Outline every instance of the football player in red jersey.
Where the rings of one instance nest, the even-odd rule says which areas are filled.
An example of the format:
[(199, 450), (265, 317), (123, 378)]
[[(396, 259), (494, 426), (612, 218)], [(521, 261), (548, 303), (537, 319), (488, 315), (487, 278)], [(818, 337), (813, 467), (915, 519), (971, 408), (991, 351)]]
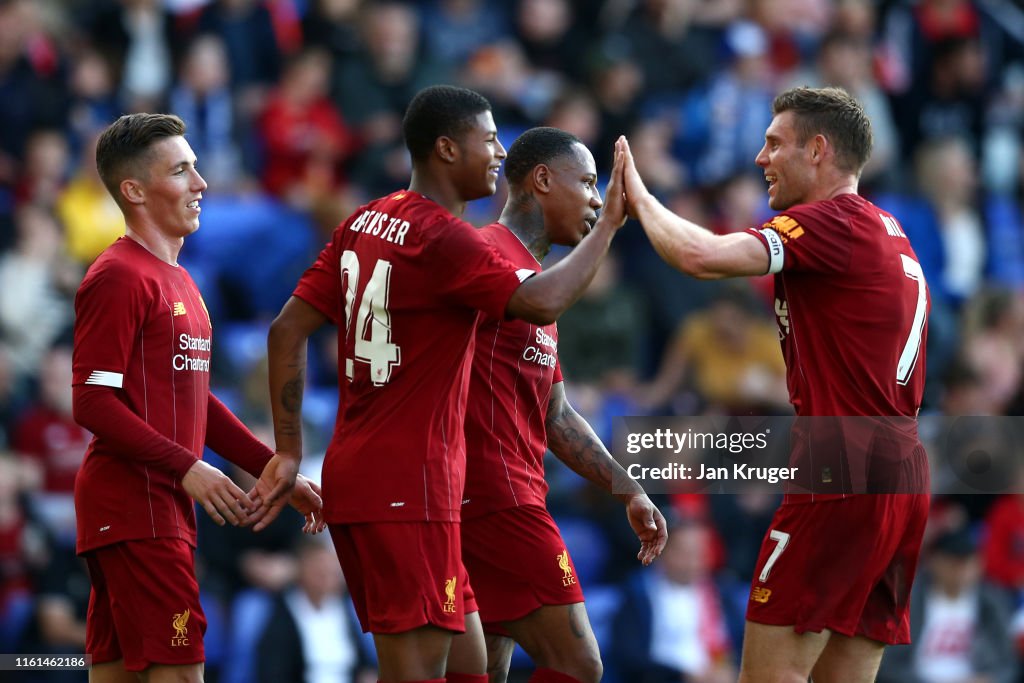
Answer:
[(855, 416), (830, 423), (855, 432), (866, 418), (882, 416), (898, 425), (893, 429), (900, 446), (886, 488), (871, 495), (825, 485), (839, 473), (820, 464), (833, 462), (841, 444), (831, 441), (826, 448), (794, 427), (792, 459), (804, 466), (811, 493), (787, 493), (764, 540), (748, 606), (740, 679), (743, 683), (803, 683), (811, 675), (816, 683), (862, 683), (874, 680), (885, 645), (909, 642), (908, 602), (928, 509), (928, 462), (917, 435), (916, 419), (924, 386), (924, 354), (929, 296), (919, 263), (896, 218), (857, 195), (859, 174), (871, 152), (871, 126), (861, 104), (840, 88), (795, 88), (778, 95), (773, 104), (773, 118), (756, 161), (767, 181), (770, 207), (781, 213), (761, 227), (719, 237), (668, 211), (644, 187), (624, 138), (616, 144), (626, 154), (625, 185), (630, 213), (638, 218), (661, 257), (684, 273), (706, 279), (775, 273), (775, 303), (791, 401), (799, 423), (816, 425), (811, 416)]
[[(466, 418), (467, 468), (462, 510), (462, 552), (487, 636), (489, 673), (493, 682), (506, 680), (515, 639), (539, 667), (530, 680), (535, 683), (597, 683), (603, 672), (598, 644), (591, 629), (571, 556), (546, 506), (547, 487), (543, 461), (547, 447), (569, 467), (611, 494), (613, 475), (629, 487), (614, 494), (626, 506), (627, 518), (641, 540), (640, 559), (646, 566), (662, 551), (667, 537), (664, 518), (638, 484), (627, 476), (588, 424), (567, 402), (557, 355), (557, 326), (482, 315), (477, 330)], [(602, 206), (593, 156), (577, 137), (559, 129), (543, 127), (528, 130), (512, 144), (504, 167), (510, 194), (498, 222), (481, 229), (481, 236), (518, 267), (538, 269), (553, 244), (576, 246), (588, 235)], [(449, 669), (461, 665), (463, 641), (457, 637), (449, 661)]]
[[(86, 625), (86, 650), (94, 659), (89, 681), (104, 683), (138, 681), (137, 671), (150, 683), (203, 681), (205, 625), (194, 567), (196, 538), (195, 501), (220, 525), (262, 523), (272, 511), (264, 498), (271, 476), (248, 496), (221, 472), (200, 459), (206, 445), (255, 476), (277, 469), (280, 458), (256, 439), (210, 390), (211, 322), (196, 284), (177, 260), (185, 238), (198, 229), (202, 194), (207, 186), (196, 167), (196, 157), (184, 137), (185, 125), (177, 116), (159, 114), (134, 114), (121, 117), (100, 136), (96, 152), (99, 175), (125, 216), (126, 233), (96, 258), (76, 294), (73, 360), (73, 410), (75, 420), (94, 434), (74, 483), (78, 552), (87, 560), (92, 587)], [(306, 532), (323, 530), (316, 487), (300, 477), (289, 498), (306, 517)]]
[(474, 228), (460, 219), (468, 201), (494, 194), (505, 150), (499, 141), (488, 101), (477, 93), (452, 86), (430, 86), (416, 95), (406, 111), (402, 129), (414, 164), (410, 186), (361, 206), (339, 226), (272, 325), (268, 343), (274, 424), (278, 453), (296, 463), (301, 456), (301, 404), (307, 337), (328, 321), (338, 325), (339, 413), (323, 470), (325, 515), (363, 630), (373, 633), (382, 681), (442, 681), (453, 633), (467, 632), (475, 644), (464, 670), (446, 675), (451, 683), (486, 680), (483, 632), (462, 562), (459, 525), (466, 459), (464, 419), (478, 312), (548, 325), (581, 295), (626, 217), (621, 186), (621, 154), (612, 176), (614, 200), (593, 227), (592, 236), (558, 265), (540, 274), (538, 267), (521, 268), (500, 255)]

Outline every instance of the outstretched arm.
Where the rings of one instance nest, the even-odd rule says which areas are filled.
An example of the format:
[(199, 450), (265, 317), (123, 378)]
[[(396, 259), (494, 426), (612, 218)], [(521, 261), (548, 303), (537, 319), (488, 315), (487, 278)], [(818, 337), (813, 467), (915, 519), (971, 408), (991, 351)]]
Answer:
[[(666, 523), (663, 516), (638, 483), (629, 476), (612, 456), (588, 423), (572, 407), (566, 400), (563, 383), (559, 382), (553, 386), (546, 419), (548, 446), (555, 455), (572, 470), (614, 496), (626, 505), (629, 522), (641, 542), (641, 549), (637, 557), (645, 565), (649, 565), (662, 551), (667, 539)], [(625, 491), (613, 491), (613, 482), (625, 484)]]
[(627, 140), (623, 135), (616, 144), (616, 154), (623, 154), (623, 180), (629, 213), (640, 221), (650, 241), (662, 259), (675, 268), (689, 275), (702, 279), (717, 279), (729, 277), (763, 275), (769, 271), (769, 254), (758, 238), (746, 232), (716, 235), (703, 227), (671, 212), (647, 190), (636, 168)]
[(623, 154), (616, 152), (615, 161), (605, 195), (606, 202), (593, 231), (574, 248), (571, 253), (552, 267), (526, 280), (518, 287), (509, 301), (506, 311), (510, 317), (521, 319), (539, 325), (551, 324), (580, 297), (593, 278), (606, 254), (613, 237), (625, 222), (626, 215), (625, 198), (623, 192)]

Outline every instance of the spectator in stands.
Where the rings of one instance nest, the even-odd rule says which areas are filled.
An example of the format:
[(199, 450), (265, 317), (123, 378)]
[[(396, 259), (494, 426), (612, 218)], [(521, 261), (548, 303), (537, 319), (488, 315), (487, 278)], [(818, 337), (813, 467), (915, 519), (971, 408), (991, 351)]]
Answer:
[(597, 102), (601, 118), (601, 129), (599, 139), (592, 148), (599, 168), (607, 168), (612, 166), (614, 143), (621, 131), (634, 129), (637, 124), (639, 113), (638, 101), (644, 90), (643, 72), (633, 58), (626, 40), (604, 39), (591, 59), (589, 81)]
[(74, 421), (72, 413), (72, 353), (69, 343), (58, 343), (45, 354), (40, 365), (38, 391), (36, 399), (19, 418), (12, 439), (12, 448), (23, 460), (23, 465), (34, 473), (37, 485), (29, 497), (31, 509), (37, 518), (44, 522), (61, 551), (73, 550), (75, 536), (74, 481), (92, 435)]
[(407, 4), (387, 0), (366, 4), (360, 23), (361, 50), (357, 57), (335, 65), (332, 91), (335, 102), (347, 121), (356, 128), (365, 145), (353, 170), (353, 179), (360, 183), (365, 194), (370, 197), (385, 193), (407, 182), (410, 167), (401, 132), (401, 119), (406, 106), (418, 91), (431, 84), (451, 82), (451, 70), (422, 48), (420, 36), (421, 24), (415, 10)]
[[(862, 172), (861, 182), (867, 194), (884, 182), (893, 182), (899, 180), (898, 165), (900, 155), (899, 138), (889, 101), (873, 75), (873, 55), (870, 34), (837, 31), (833, 30), (824, 36), (818, 46), (815, 60), (812, 68), (801, 70), (790, 82), (790, 86), (805, 85), (810, 87), (839, 86), (851, 93), (861, 102), (872, 123), (873, 142), (872, 155)], [(864, 7), (865, 3), (848, 2), (844, 3), (850, 13), (853, 7)]]
[(667, 350), (658, 373), (650, 384), (638, 391), (637, 398), (650, 408), (659, 408), (671, 403), (678, 392), (688, 384), (694, 393), (700, 410), (730, 414), (785, 414), (789, 413), (785, 366), (778, 343), (778, 334), (774, 324), (765, 318), (747, 283), (734, 283), (722, 288), (708, 310), (692, 314), (681, 325), (674, 340)]
[(0, 341), (0, 452), (6, 452), (16, 424), (16, 420), (21, 414), (31, 398), (28, 378), (19, 372), (11, 359), (11, 355), (6, 345), (6, 334)]
[(53, 61), (52, 45), (36, 45), (46, 49), (42, 54), (32, 55), (29, 42), (34, 33), (35, 13), (39, 9), (37, 3), (26, 0), (13, 0), (0, 4), (0, 110), (0, 187), (16, 185), (19, 175), (19, 165), (31, 130), (42, 128), (64, 129), (67, 112), (67, 98), (57, 63)]
[(353, 59), (359, 54), (360, 48), (358, 32), (358, 15), (362, 0), (312, 0), (302, 20), (302, 31), (304, 38), (304, 46), (320, 48), (329, 53), (335, 66), (343, 61)]
[[(27, 622), (28, 610), (24, 607), (30, 603), (30, 592), (33, 588), (33, 576), (38, 576), (49, 560), (45, 530), (29, 516), (23, 504), (24, 496), (28, 475), (16, 459), (0, 452), (0, 643), (4, 640), (18, 641)], [(7, 647), (13, 647), (17, 642), (6, 642)]]
[(964, 312), (965, 324), (964, 337), (961, 347), (964, 358), (980, 375), (984, 394), (981, 404), (991, 406), (995, 414), (1008, 414), (1008, 409), (1024, 382), (1024, 300), (1021, 293), (1003, 289), (986, 289), (978, 294), (968, 305)]
[(635, 9), (621, 28), (621, 36), (625, 39), (643, 72), (648, 97), (670, 96), (701, 83), (718, 68), (717, 31), (712, 27), (696, 22), (699, 7), (694, 3), (675, 0), (644, 0), (635, 4)]
[(75, 53), (70, 67), (71, 71), (68, 84), (70, 91), (69, 133), (73, 158), (77, 160), (88, 147), (90, 138), (108, 122), (116, 117), (121, 109), (117, 97), (117, 80), (112, 71), (112, 66), (107, 57), (95, 46), (85, 42)]
[(330, 545), (319, 539), (301, 539), (295, 550), (298, 566), (295, 582), (275, 596), (273, 609), (256, 647), (257, 683), (357, 683), (368, 683), (376, 680), (376, 672), (371, 669), (363, 644), (358, 622), (348, 599), (344, 577)]
[(240, 128), (236, 123), (235, 107), (230, 86), (230, 73), (226, 49), (221, 38), (213, 34), (204, 34), (195, 39), (188, 48), (175, 85), (169, 94), (170, 107), (187, 125), (189, 142), (198, 157), (203, 160), (203, 174), (213, 192), (224, 193), (239, 188), (243, 180), (242, 154), (235, 138)]
[(15, 188), (15, 202), (19, 204), (32, 203), (51, 209), (55, 206), (58, 197), (67, 179), (69, 171), (69, 147), (67, 139), (63, 131), (52, 129), (38, 129), (29, 136), (25, 144), (25, 156), (19, 180)]
[(673, 149), (677, 157), (686, 163), (694, 183), (704, 186), (713, 184), (749, 169), (751, 159), (756, 157), (764, 142), (763, 132), (771, 122), (771, 103), (775, 93), (767, 59), (769, 48), (768, 37), (759, 26), (750, 22), (736, 22), (725, 33), (727, 62), (708, 78), (707, 84), (687, 92), (676, 115)]
[(22, 373), (34, 373), (47, 349), (70, 324), (72, 319), (71, 296), (80, 279), (81, 272), (67, 260), (63, 252), (61, 228), (54, 216), (45, 209), (27, 204), (16, 211), (15, 217), (17, 240), (15, 248), (0, 255), (0, 329), (9, 348), (12, 358)]
[(238, 115), (243, 122), (254, 121), (263, 107), (267, 96), (280, 79), (285, 54), (276, 32), (270, 4), (256, 0), (214, 0), (204, 8), (199, 18), (196, 29), (200, 33), (212, 33), (221, 37), (226, 48), (232, 87), (237, 99)]
[(125, 222), (120, 210), (101, 182), (95, 165), (95, 148), (100, 130), (92, 131), (79, 157), (77, 167), (58, 199), (56, 208), (65, 232), (65, 246), (70, 256), (80, 265), (87, 266), (108, 246), (125, 233)]
[(423, 4), (423, 24), (424, 44), (427, 53), (448, 64), (456, 66), (469, 60), (478, 49), (509, 38), (511, 33), (503, 5), (482, 0), (434, 0)]
[(965, 528), (944, 533), (934, 540), (925, 569), (915, 582), (911, 600), (912, 641), (910, 645), (888, 648), (878, 674), (878, 683), (947, 683), (953, 681), (984, 681), (988, 683), (1013, 683), (1017, 667), (1009, 630), (1010, 620), (1007, 599), (999, 590), (982, 578), (980, 560), (975, 542)]
[(614, 621), (612, 646), (606, 657), (609, 667), (631, 683), (666, 683), (684, 681), (691, 683), (727, 683), (735, 680), (737, 673), (724, 617), (722, 600), (712, 579), (709, 530), (700, 523), (684, 520), (670, 526), (668, 542), (659, 562), (650, 569), (636, 573), (626, 586), (626, 596)]
[(168, 90), (171, 84), (183, 37), (175, 26), (173, 17), (159, 0), (120, 0), (112, 3), (95, 3), (86, 20), (87, 31), (93, 45), (103, 50), (104, 55), (114, 66), (120, 85), (120, 97), (128, 111), (155, 111), (164, 109)]
[(588, 54), (590, 38), (575, 20), (573, 4), (567, 0), (519, 0), (515, 12), (515, 34), (530, 64), (536, 69), (557, 73), (574, 83), (586, 82), (587, 74), (587, 62), (579, 56)]
[(338, 110), (327, 96), (331, 65), (327, 54), (318, 50), (308, 50), (293, 58), (286, 67), (278, 88), (268, 102), (260, 122), (260, 129), (266, 152), (262, 181), (266, 190), (296, 207), (309, 208), (336, 192), (345, 178), (343, 165), (353, 151), (356, 144), (355, 138)]

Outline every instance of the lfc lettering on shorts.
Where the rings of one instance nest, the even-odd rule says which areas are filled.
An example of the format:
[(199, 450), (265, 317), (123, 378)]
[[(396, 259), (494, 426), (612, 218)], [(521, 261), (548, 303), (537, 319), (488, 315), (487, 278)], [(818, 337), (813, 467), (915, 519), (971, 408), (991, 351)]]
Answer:
[(190, 610), (186, 609), (183, 613), (173, 615), (172, 625), (176, 632), (174, 637), (171, 638), (171, 647), (184, 646), (188, 646), (189, 644), (187, 624), (190, 617)]
[(562, 584), (567, 587), (575, 584), (576, 580), (573, 575), (572, 568), (570, 564), (569, 557), (567, 550), (564, 548), (562, 553), (556, 556), (559, 566), (563, 570)]
[(446, 613), (455, 613), (456, 609), (455, 602), (455, 598), (457, 581), (457, 577), (454, 576), (445, 581), (444, 590), (447, 598), (443, 605), (443, 611)]

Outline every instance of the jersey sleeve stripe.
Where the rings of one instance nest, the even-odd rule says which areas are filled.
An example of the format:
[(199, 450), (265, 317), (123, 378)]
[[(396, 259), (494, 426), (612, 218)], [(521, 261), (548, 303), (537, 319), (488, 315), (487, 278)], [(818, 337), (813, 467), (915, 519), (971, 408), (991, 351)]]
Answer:
[(99, 371), (97, 370), (92, 372), (85, 382), (88, 385), (95, 385), (106, 386), (121, 389), (123, 386), (124, 374), (106, 371)]
[(784, 263), (784, 245), (782, 240), (776, 231), (770, 228), (764, 228), (759, 231), (765, 238), (770, 259), (769, 269), (766, 274), (775, 274), (782, 270)]

